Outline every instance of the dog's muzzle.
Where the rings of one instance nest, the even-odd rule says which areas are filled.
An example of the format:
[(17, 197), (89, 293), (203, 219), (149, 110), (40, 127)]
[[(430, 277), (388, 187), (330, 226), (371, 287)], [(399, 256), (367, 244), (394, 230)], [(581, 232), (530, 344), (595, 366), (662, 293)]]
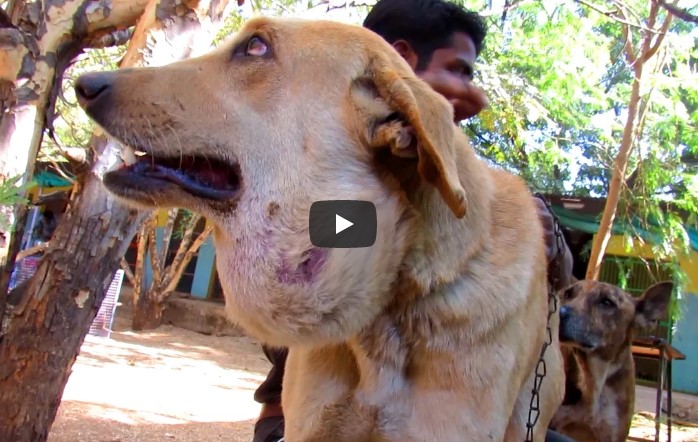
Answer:
[(562, 306), (559, 312), (560, 316), (559, 339), (562, 344), (571, 345), (582, 349), (589, 350), (595, 349), (598, 345), (599, 340), (591, 328), (586, 318), (567, 306)]

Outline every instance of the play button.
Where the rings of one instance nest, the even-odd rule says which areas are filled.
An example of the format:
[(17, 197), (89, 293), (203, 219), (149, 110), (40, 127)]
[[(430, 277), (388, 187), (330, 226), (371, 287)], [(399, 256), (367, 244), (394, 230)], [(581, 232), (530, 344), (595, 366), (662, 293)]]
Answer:
[(315, 201), (311, 206), (310, 211), (309, 230), (311, 243), (316, 247), (331, 248), (354, 248), (369, 247), (374, 244), (376, 237), (377, 221), (375, 205), (368, 201), (344, 200)]
[(337, 234), (345, 230), (355, 224), (338, 215), (335, 215), (335, 234)]

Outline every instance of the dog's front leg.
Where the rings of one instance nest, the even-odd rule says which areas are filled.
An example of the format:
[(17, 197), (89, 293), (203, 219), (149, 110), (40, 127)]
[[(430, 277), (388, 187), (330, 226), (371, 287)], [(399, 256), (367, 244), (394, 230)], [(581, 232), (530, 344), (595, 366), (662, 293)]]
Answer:
[(569, 406), (571, 405), (563, 405), (559, 407), (549, 425), (549, 428), (556, 431), (562, 432), (567, 426), (576, 422), (580, 420), (580, 407), (577, 405)]
[(282, 393), (282, 402), (285, 418), (285, 441), (290, 442), (370, 442), (370, 429), (366, 424), (367, 420), (353, 402), (352, 397), (354, 389), (359, 380), (354, 356), (345, 344), (316, 348), (294, 348), (290, 349), (285, 369)]

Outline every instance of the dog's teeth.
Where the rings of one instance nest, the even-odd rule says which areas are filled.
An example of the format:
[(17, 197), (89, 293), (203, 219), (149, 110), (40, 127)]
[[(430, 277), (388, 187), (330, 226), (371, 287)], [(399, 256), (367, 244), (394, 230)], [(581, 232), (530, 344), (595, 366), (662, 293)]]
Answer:
[(138, 161), (137, 160), (132, 149), (128, 148), (126, 148), (122, 150), (122, 154), (121, 155), (122, 159), (126, 165), (130, 165), (135, 163)]
[(139, 150), (135, 150), (134, 153), (137, 156), (144, 156), (148, 154), (144, 151)]

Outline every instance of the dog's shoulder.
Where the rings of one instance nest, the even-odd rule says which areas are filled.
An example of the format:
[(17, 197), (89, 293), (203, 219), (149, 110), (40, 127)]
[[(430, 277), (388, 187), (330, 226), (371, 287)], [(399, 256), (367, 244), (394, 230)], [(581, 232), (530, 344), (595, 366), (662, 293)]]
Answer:
[(494, 190), (491, 201), (491, 240), (497, 252), (508, 255), (513, 254), (542, 258), (541, 253), (544, 253), (543, 244), (543, 233), (538, 216), (538, 212), (531, 193), (526, 184), (521, 178), (503, 170), (495, 169), (489, 169), (494, 183)]

